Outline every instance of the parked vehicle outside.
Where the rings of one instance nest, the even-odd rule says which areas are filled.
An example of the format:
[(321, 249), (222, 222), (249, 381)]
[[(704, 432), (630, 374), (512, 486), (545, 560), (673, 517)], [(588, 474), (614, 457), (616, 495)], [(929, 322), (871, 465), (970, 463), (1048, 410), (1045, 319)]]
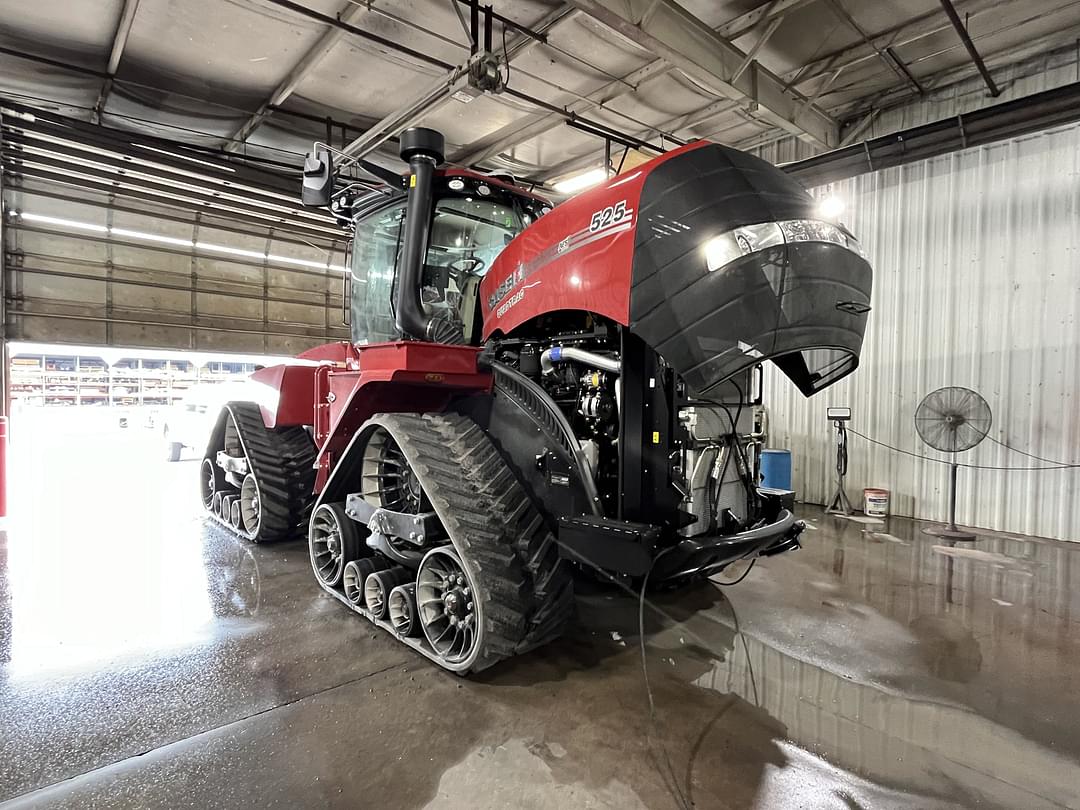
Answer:
[(224, 405), (232, 400), (251, 400), (253, 396), (252, 383), (248, 381), (228, 381), (217, 383), (206, 383), (193, 386), (182, 400), (174, 406), (167, 408), (159, 415), (162, 425), (162, 435), (165, 445), (166, 461), (175, 462), (180, 460), (185, 449), (203, 452), (212, 427)]

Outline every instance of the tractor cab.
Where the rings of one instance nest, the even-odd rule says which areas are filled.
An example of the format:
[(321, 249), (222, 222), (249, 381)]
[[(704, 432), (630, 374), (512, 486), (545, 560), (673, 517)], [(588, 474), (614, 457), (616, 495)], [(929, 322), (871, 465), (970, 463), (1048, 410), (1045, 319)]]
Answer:
[[(405, 334), (442, 343), (479, 345), (481, 329), (478, 285), (504, 248), (523, 230), (551, 209), (549, 202), (515, 187), (511, 180), (457, 169), (434, 170), (442, 160), (442, 137), (430, 130), (410, 130), (408, 134), (417, 144), (402, 143), (402, 155), (411, 162), (412, 174), (396, 178), (398, 183), (374, 189), (354, 184), (345, 186), (342, 194), (330, 198), (330, 208), (353, 229), (349, 266), (352, 342), (359, 345), (398, 340)], [(317, 181), (325, 177), (325, 165), (333, 166), (329, 151), (308, 158)], [(326, 204), (326, 197), (312, 194), (308, 204)], [(406, 196), (401, 187), (407, 183), (410, 191)]]
[[(478, 344), (480, 340), (478, 285), (504, 248), (522, 231), (551, 208), (545, 201), (519, 192), (506, 183), (469, 172), (439, 171), (433, 177), (430, 209), (422, 215), (428, 217), (428, 238), (419, 280), (420, 301), (425, 317), (460, 326), (461, 339), (439, 342)], [(396, 324), (395, 288), (399, 281), (407, 217), (407, 203), (403, 196), (355, 217), (350, 265), (352, 341), (357, 345), (398, 339), (401, 333)]]

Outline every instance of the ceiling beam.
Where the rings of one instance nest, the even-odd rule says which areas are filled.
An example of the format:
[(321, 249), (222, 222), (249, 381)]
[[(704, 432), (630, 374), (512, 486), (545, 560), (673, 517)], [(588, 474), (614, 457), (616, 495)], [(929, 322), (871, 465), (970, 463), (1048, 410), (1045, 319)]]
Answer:
[[(793, 86), (799, 86), (817, 77), (839, 68), (849, 69), (867, 61), (879, 58), (877, 50), (888, 48), (897, 49), (950, 29), (950, 24), (939, 11), (931, 11), (886, 30), (868, 35), (868, 40), (821, 56), (785, 76)], [(965, 14), (972, 17), (985, 12), (1000, 9), (1000, 0), (970, 0), (962, 5)]]
[[(447, 72), (345, 146), (343, 151), (348, 154), (361, 157), (369, 153), (384, 142), (433, 113), (457, 91), (467, 76), (470, 64), (483, 54), (477, 54)], [(516, 33), (509, 38), (506, 50), (506, 60), (510, 61), (527, 52), (540, 42), (537, 36), (544, 36), (560, 23), (576, 14), (576, 10), (566, 4), (561, 4), (529, 27), (529, 33)]]
[(734, 40), (749, 32), (760, 24), (766, 24), (771, 20), (809, 5), (818, 0), (772, 0), (758, 6), (727, 22), (715, 29), (716, 33), (724, 39)]
[(884, 64), (903, 81), (910, 81), (921, 94), (922, 89), (907, 68), (899, 66), (889, 55), (886, 51), (876, 45), (866, 32), (843, 6), (839, 0), (828, 0), (830, 6), (846, 25), (857, 34), (862, 42), (875, 53)]
[(942, 7), (961, 40), (971, 59), (986, 84), (991, 96), (996, 97), (1000, 95), (1001, 91), (996, 85), (974, 43), (959, 16), (951, 0), (940, 0)]
[[(1066, 52), (1075, 53), (1075, 44), (1080, 35), (1080, 25), (1065, 28), (1025, 42), (1020, 46), (1012, 45), (985, 55), (985, 59), (994, 68), (1017, 65), (1040, 56)], [(885, 111), (908, 103), (914, 95), (905, 84), (885, 89), (871, 99), (853, 102), (843, 107), (844, 118), (854, 118), (876, 109)], [(935, 75), (926, 82), (926, 92), (938, 91), (978, 77), (979, 73), (973, 64), (967, 62)]]
[(602, 108), (608, 102), (631, 92), (644, 82), (670, 71), (672, 67), (662, 60), (656, 60), (619, 79), (609, 82), (583, 99), (576, 100), (565, 107), (565, 113), (549, 112), (530, 116), (522, 121), (514, 121), (474, 143), (452, 156), (452, 162), (465, 166), (483, 163), (501, 152), (520, 144), (564, 124), (568, 116), (576, 116), (598, 107)]
[[(250, 117), (227, 138), (223, 147), (226, 152), (234, 152), (243, 147), (246, 141), (252, 134), (274, 110), (293, 94), (296, 89), (329, 52), (344, 36), (346, 32), (343, 28), (336, 26), (329, 26), (310, 49), (305, 52), (271, 94)], [(362, 5), (346, 2), (337, 15), (337, 19), (351, 25), (367, 9)]]
[[(635, 133), (635, 137), (644, 138), (659, 130), (676, 131), (697, 126), (721, 114), (737, 109), (740, 103), (725, 99), (721, 99), (701, 109), (670, 118), (662, 122), (654, 128)], [(589, 153), (565, 159), (559, 163), (530, 176), (530, 179), (545, 182), (595, 165), (601, 153), (597, 151), (590, 151)]]
[(765, 26), (763, 31), (746, 54), (742, 62), (729, 79), (734, 84), (755, 61), (760, 51), (780, 26), (784, 18), (783, 16), (778, 16), (771, 19)]
[[(831, 116), (807, 104), (806, 98), (786, 85), (779, 77), (755, 63), (733, 81), (732, 77), (744, 62), (746, 54), (672, 0), (660, 0), (654, 7), (643, 0), (570, 0), (583, 12), (630, 41), (663, 59), (717, 96), (746, 101), (761, 117), (791, 133), (827, 148), (834, 148), (839, 143), (839, 124)], [(643, 25), (639, 22), (646, 8), (652, 12)]]
[(91, 114), (91, 123), (98, 124), (113, 86), (113, 78), (116, 73), (134, 21), (140, 0), (124, 0), (116, 30), (113, 37), (106, 69), (107, 78), (104, 80)]
[[(565, 122), (567, 116), (554, 113), (532, 115), (523, 121), (512, 122), (466, 147), (451, 157), (453, 162), (464, 166), (480, 164), (507, 150), (560, 126)], [(574, 101), (565, 108), (571, 115), (579, 115), (596, 108), (603, 108), (608, 102), (635, 91), (645, 82), (666, 74), (675, 68), (663, 59), (656, 59), (617, 80), (609, 82), (580, 100)], [(741, 36), (760, 24), (768, 25), (788, 13), (818, 0), (771, 0), (719, 26), (715, 31), (725, 38), (732, 39)]]
[(844, 147), (849, 145), (859, 139), (869, 128), (874, 123), (882, 111), (879, 109), (872, 109), (860, 121), (849, 129), (844, 135), (841, 141), (840, 148)]
[[(1080, 26), (1072, 26), (1026, 42), (1022, 47), (1010, 46), (986, 55), (986, 61), (994, 68), (1007, 66), (1014, 68), (1027, 63), (1031, 66), (1028, 73), (1011, 72), (1015, 81), (1043, 70), (1040, 65), (1029, 61), (1065, 54), (1072, 56), (1076, 53), (1076, 42), (1080, 35)], [(837, 114), (846, 119), (860, 120), (859, 128), (863, 123), (874, 123), (883, 112), (905, 106), (916, 94), (904, 83), (884, 90), (867, 100), (862, 99), (843, 106)], [(957, 86), (978, 77), (978, 73), (973, 64), (967, 62), (949, 70), (936, 74), (924, 89), (929, 92)], [(735, 148), (746, 150), (783, 139), (775, 134), (763, 139), (756, 138), (735, 143)], [(843, 146), (851, 143), (850, 131), (845, 135)], [(873, 115), (873, 119), (867, 120), (868, 114)]]

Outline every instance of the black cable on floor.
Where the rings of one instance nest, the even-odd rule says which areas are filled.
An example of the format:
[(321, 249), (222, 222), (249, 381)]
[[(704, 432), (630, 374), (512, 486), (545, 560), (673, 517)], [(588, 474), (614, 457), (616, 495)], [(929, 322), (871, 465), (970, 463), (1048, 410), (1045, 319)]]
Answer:
[(743, 581), (749, 574), (755, 565), (757, 558), (753, 558), (746, 571), (733, 581), (723, 582), (710, 578), (709, 581), (721, 586), (731, 586), (736, 585)]
[[(639, 636), (640, 656), (643, 678), (647, 694), (649, 709), (649, 722), (646, 741), (647, 749), (651, 749), (652, 731), (656, 724), (655, 703), (648, 674), (644, 625), (644, 617), (645, 597), (649, 579), (657, 563), (668, 553), (677, 547), (672, 546), (656, 555), (645, 575), (639, 595)], [(691, 804), (684, 795), (680, 786), (666, 746), (661, 738), (660, 743), (668, 773), (658, 765), (658, 769), (666, 787), (679, 806), (685, 810), (691, 810)]]

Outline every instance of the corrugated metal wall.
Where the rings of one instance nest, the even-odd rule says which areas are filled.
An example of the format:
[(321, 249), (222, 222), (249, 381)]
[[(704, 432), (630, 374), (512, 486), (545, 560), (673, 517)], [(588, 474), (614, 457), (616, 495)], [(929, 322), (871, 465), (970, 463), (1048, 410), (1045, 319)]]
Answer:
[[(875, 269), (874, 305), (860, 369), (852, 377), (812, 400), (805, 400), (777, 371), (768, 369), (766, 394), (771, 416), (771, 445), (794, 450), (794, 480), (801, 499), (825, 503), (833, 491), (833, 438), (824, 414), (827, 404), (852, 406), (855, 430), (902, 449), (941, 457), (921, 444), (913, 427), (914, 409), (925, 394), (943, 385), (962, 385), (981, 391), (995, 414), (990, 436), (1042, 457), (1080, 463), (1080, 126), (1071, 126), (844, 181), (830, 189), (848, 202), (845, 220), (865, 245)], [(961, 470), (958, 520), (977, 526), (1080, 541), (1080, 510), (1075, 509), (1080, 469), (1045, 472)], [(891, 489), (893, 513), (938, 520), (946, 515), (946, 466), (876, 447), (852, 435), (848, 491), (854, 500), (865, 485)], [(963, 456), (963, 461), (994, 466), (1038, 467), (1039, 463), (987, 441)]]

